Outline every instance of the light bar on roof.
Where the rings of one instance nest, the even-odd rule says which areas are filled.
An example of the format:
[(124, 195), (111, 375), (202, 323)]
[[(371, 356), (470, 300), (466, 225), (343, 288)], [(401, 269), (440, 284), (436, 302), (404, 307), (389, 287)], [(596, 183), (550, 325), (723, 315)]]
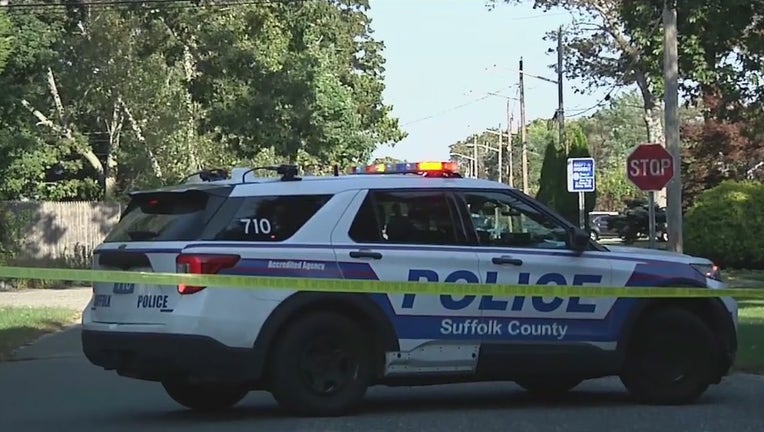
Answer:
[(350, 174), (360, 175), (369, 174), (416, 174), (439, 173), (451, 174), (460, 171), (457, 162), (414, 162), (412, 163), (384, 164), (385, 163), (358, 166), (350, 168)]

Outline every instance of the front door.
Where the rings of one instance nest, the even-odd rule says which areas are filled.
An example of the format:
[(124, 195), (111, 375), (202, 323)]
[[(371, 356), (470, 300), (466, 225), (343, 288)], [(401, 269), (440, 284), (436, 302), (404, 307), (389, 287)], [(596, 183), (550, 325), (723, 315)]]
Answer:
[[(545, 285), (581, 285), (610, 286), (612, 279), (612, 266), (609, 260), (596, 254), (577, 254), (568, 248), (568, 229), (561, 221), (533, 206), (524, 198), (511, 191), (493, 190), (459, 192), (462, 205), (469, 214), (478, 238), (479, 270), (485, 284)], [(610, 325), (617, 299), (611, 298), (548, 297), (515, 297), (503, 298), (485, 297), (480, 304), (484, 319), (503, 332), (487, 336), (489, 340), (504, 343), (592, 343), (598, 345), (615, 341), (614, 327)]]

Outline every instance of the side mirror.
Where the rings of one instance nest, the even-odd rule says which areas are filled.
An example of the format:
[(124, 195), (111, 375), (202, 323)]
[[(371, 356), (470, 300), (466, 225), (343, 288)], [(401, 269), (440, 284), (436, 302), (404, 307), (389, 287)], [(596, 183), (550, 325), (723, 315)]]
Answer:
[(570, 245), (571, 249), (577, 252), (582, 252), (589, 248), (590, 239), (589, 234), (585, 231), (579, 228), (573, 228), (570, 233)]

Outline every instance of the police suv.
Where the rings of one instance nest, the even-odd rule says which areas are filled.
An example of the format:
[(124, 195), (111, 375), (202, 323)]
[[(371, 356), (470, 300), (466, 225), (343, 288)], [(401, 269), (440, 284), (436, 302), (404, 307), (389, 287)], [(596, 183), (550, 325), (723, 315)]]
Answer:
[[(212, 410), (234, 406), (251, 390), (269, 391), (283, 408), (300, 415), (326, 416), (350, 413), (371, 385), (410, 386), (483, 381), (514, 381), (532, 394), (548, 397), (561, 395), (587, 379), (617, 375), (637, 402), (659, 404), (691, 403), (730, 372), (737, 349), (737, 305), (732, 299), (513, 297), (309, 292), (299, 290), (245, 289), (183, 285), (171, 286), (96, 283), (83, 317), (82, 345), (89, 362), (125, 377), (160, 382), (171, 398), (189, 409)], [(256, 169), (206, 171), (177, 186), (134, 193), (119, 222), (94, 252), (94, 269), (354, 280), (361, 286), (371, 281), (424, 281), (493, 284), (647, 287), (700, 287), (713, 290), (724, 287), (717, 267), (707, 259), (665, 252), (600, 245), (581, 230), (529, 196), (498, 182), (460, 177), (453, 163), (432, 162), (360, 167), (341, 175), (300, 177), (293, 166), (272, 167), (279, 176), (256, 177)]]

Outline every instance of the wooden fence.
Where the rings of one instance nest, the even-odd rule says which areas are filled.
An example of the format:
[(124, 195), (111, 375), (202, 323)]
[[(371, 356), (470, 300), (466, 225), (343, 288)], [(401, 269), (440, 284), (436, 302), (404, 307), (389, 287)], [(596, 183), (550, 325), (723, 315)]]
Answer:
[(118, 203), (90, 202), (48, 202), (26, 201), (0, 201), (0, 206), (3, 211), (3, 228), (6, 232), (6, 238), (15, 236), (16, 247), (19, 260), (39, 260), (44, 261), (53, 260), (88, 259), (93, 248), (101, 242), (118, 221), (122, 206)]

